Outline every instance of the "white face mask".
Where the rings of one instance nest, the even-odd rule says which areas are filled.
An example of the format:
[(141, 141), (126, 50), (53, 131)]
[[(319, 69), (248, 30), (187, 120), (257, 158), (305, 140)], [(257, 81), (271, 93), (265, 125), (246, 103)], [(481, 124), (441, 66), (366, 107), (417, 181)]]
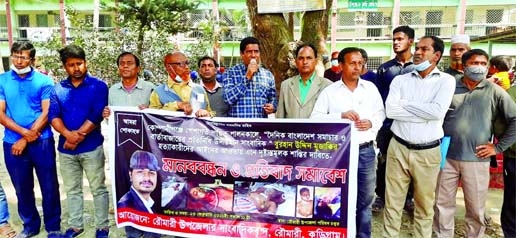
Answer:
[(431, 65), (431, 63), (427, 60), (424, 61), (419, 64), (415, 65), (415, 67), (416, 71), (420, 72), (425, 70), (429, 68)]
[(11, 64), (10, 69), (12, 70), (19, 75), (21, 75), (29, 73), (31, 71), (31, 67), (30, 66), (24, 67), (26, 68), (20, 69), (16, 68), (13, 64)]
[(469, 66), (464, 68), (464, 76), (474, 81), (478, 82), (486, 78), (488, 71), (487, 67), (483, 66)]
[(175, 76), (174, 80), (178, 83), (182, 83), (183, 81), (183, 80), (175, 71), (172, 66), (170, 66), (176, 76)]
[(334, 66), (338, 66), (338, 60), (331, 60), (331, 65)]

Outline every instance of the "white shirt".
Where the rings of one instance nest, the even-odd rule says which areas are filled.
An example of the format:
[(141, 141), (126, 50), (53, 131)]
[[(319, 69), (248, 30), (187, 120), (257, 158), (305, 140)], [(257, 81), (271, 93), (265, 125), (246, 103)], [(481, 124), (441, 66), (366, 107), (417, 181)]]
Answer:
[(391, 129), (394, 134), (406, 141), (417, 144), (430, 142), (442, 138), (444, 134), (442, 126), (444, 117), (450, 105), (455, 89), (456, 80), (451, 75), (441, 72), (436, 67), (424, 79), (415, 71), (402, 75), (396, 76), (391, 83), (389, 94), (386, 100), (386, 111), (387, 117), (394, 120)]
[(204, 87), (205, 90), (211, 93), (215, 93), (219, 87), (222, 87), (222, 85), (217, 81), (216, 80), (215, 87), (212, 89), (211, 90), (206, 87), (203, 82), (201, 78), (200, 83), (200, 85)]
[(143, 197), (142, 196), (138, 191), (131, 186), (131, 190), (132, 188), (138, 196), (139, 198), (143, 203), (147, 209), (149, 213), (153, 213), (152, 208), (152, 207), (154, 203), (153, 199), (150, 196), (148, 201)]
[(364, 143), (376, 139), (376, 135), (382, 124), (385, 117), (385, 112), (382, 99), (376, 86), (372, 83), (363, 79), (359, 79), (357, 87), (352, 91), (340, 80), (335, 82), (324, 89), (319, 96), (312, 112), (310, 118), (342, 119), (341, 116), (342, 112), (353, 110), (360, 116), (360, 119), (368, 119), (372, 124), (372, 128), (366, 131), (357, 131), (358, 143)]

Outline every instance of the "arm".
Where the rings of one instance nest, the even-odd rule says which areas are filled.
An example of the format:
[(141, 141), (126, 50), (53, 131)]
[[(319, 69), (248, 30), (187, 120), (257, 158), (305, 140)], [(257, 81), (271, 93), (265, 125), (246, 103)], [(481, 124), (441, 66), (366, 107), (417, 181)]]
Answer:
[(331, 118), (335, 119), (339, 119), (343, 116), (341, 112), (335, 113), (331, 113), (329, 112), (330, 108), (330, 101), (331, 103), (330, 95), (333, 93), (330, 91), (330, 87), (326, 87), (320, 94), (315, 104), (312, 112), (309, 118), (327, 119)]
[(508, 148), (513, 144), (516, 143), (516, 98), (513, 99), (510, 95), (504, 92), (499, 96), (501, 100), (498, 100), (498, 112), (505, 116), (505, 120), (507, 123), (507, 128), (503, 134), (499, 139), (497, 144), (495, 145), (496, 149), (496, 154), (506, 150)]
[(451, 78), (447, 78), (445, 79), (441, 78), (440, 82), (441, 84), (435, 96), (431, 102), (425, 102), (409, 101), (404, 104), (404, 109), (416, 116), (421, 118), (425, 120), (439, 120), (443, 118), (448, 110), (454, 94), (455, 90), (455, 80)]
[(375, 87), (376, 93), (372, 94), (371, 96), (373, 100), (373, 104), (375, 107), (373, 110), (373, 114), (371, 118), (370, 119), (372, 126), (371, 124), (371, 129), (376, 132), (378, 132), (380, 128), (381, 128), (386, 117), (382, 99), (380, 94), (377, 91)]
[(276, 111), (276, 118), (285, 118), (285, 102), (284, 102), (286, 95), (286, 91), (285, 82), (287, 81), (283, 81), (281, 84), (281, 88), (279, 98), (279, 100)]
[(31, 130), (22, 127), (15, 122), (9, 117), (6, 114), (6, 104), (5, 100), (0, 100), (0, 124), (1, 124), (5, 127), (21, 135), (27, 142), (31, 142), (37, 139), (40, 135), (39, 131), (37, 131), (30, 129)]
[(272, 108), (269, 106), (268, 110), (267, 107), (265, 111), (268, 114), (273, 113), (275, 112), (278, 104), (276, 94), (276, 90), (275, 79), (271, 72), (267, 71), (269, 76), (270, 76), (268, 82), (269, 85), (267, 90), (267, 94), (268, 100), (267, 98), (268, 103), (272, 105)]
[(386, 117), (396, 120), (411, 122), (420, 123), (426, 122), (424, 119), (417, 117), (405, 109), (404, 106), (407, 101), (406, 99), (403, 99), (402, 92), (402, 87), (401, 85), (402, 81), (407, 79), (396, 76), (391, 83), (389, 93), (386, 100), (385, 104), (386, 112)]

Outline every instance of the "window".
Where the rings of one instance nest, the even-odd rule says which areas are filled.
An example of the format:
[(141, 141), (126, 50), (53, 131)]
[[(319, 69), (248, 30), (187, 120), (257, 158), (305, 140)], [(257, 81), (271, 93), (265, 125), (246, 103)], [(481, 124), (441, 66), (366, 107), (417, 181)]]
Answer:
[[(426, 14), (426, 24), (429, 25), (438, 25), (442, 24), (442, 11), (428, 11)], [(426, 28), (425, 29), (425, 35), (430, 36), (439, 36), (440, 34), (440, 27), (428, 27)]]
[[(486, 23), (493, 24), (502, 22), (503, 13), (503, 9), (490, 9), (486, 11)], [(497, 31), (497, 27), (495, 26), (489, 26), (487, 27), (486, 28), (486, 33), (484, 34), (488, 35), (496, 32)]]
[(30, 27), (30, 24), (29, 15), (18, 15), (18, 24), (20, 28), (19, 31), (19, 38), (22, 39), (27, 39), (27, 30), (22, 28)]
[[(466, 10), (465, 24), (472, 24), (473, 22), (474, 17), (474, 13), (473, 10), (469, 9), (470, 10)], [(470, 26), (466, 26), (465, 29), (467, 31), (471, 31), (472, 29), (472, 27)]]
[(99, 16), (99, 27), (112, 27), (112, 17), (111, 15), (101, 14)]
[(41, 14), (37, 14), (36, 17), (36, 23), (37, 27), (48, 27), (48, 15)]
[(370, 57), (368, 58), (367, 67), (368, 69), (374, 71), (376, 71), (379, 66), (383, 63), (383, 61), (382, 57)]
[[(381, 12), (367, 12), (367, 25), (370, 26), (378, 26), (383, 25), (383, 13)], [(367, 31), (367, 37), (380, 37), (382, 32), (382, 29), (380, 28), (368, 28)]]
[(337, 19), (337, 25), (342, 26), (354, 26), (355, 24), (355, 12), (339, 12)]
[(402, 11), (400, 13), (400, 25), (416, 25), (420, 24), (419, 14), (420, 13), (416, 11), (412, 12)]

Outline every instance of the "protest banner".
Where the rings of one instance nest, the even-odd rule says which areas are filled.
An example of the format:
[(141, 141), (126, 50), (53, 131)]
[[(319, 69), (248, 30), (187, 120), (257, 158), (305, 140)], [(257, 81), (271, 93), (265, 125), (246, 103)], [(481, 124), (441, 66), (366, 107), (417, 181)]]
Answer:
[[(351, 124), (345, 122), (275, 119), (247, 119), (225, 118), (200, 119), (158, 110), (148, 110), (142, 111), (113, 107), (113, 113), (109, 120), (110, 156), (113, 180), (113, 197), (117, 227), (130, 226), (150, 232), (188, 237), (355, 237), (354, 227), (356, 198), (356, 171), (358, 156), (358, 145), (352, 142), (353, 130)], [(149, 163), (149, 168), (153, 168), (151, 160), (141, 157), (142, 151), (151, 153), (157, 160), (157, 177), (154, 182), (150, 179), (145, 183), (153, 202), (139, 202), (142, 206), (128, 205), (126, 197), (136, 193), (141, 184), (132, 184), (129, 178), (130, 165)], [(129, 161), (140, 152), (139, 160)], [(134, 198), (144, 198), (141, 193)]]

